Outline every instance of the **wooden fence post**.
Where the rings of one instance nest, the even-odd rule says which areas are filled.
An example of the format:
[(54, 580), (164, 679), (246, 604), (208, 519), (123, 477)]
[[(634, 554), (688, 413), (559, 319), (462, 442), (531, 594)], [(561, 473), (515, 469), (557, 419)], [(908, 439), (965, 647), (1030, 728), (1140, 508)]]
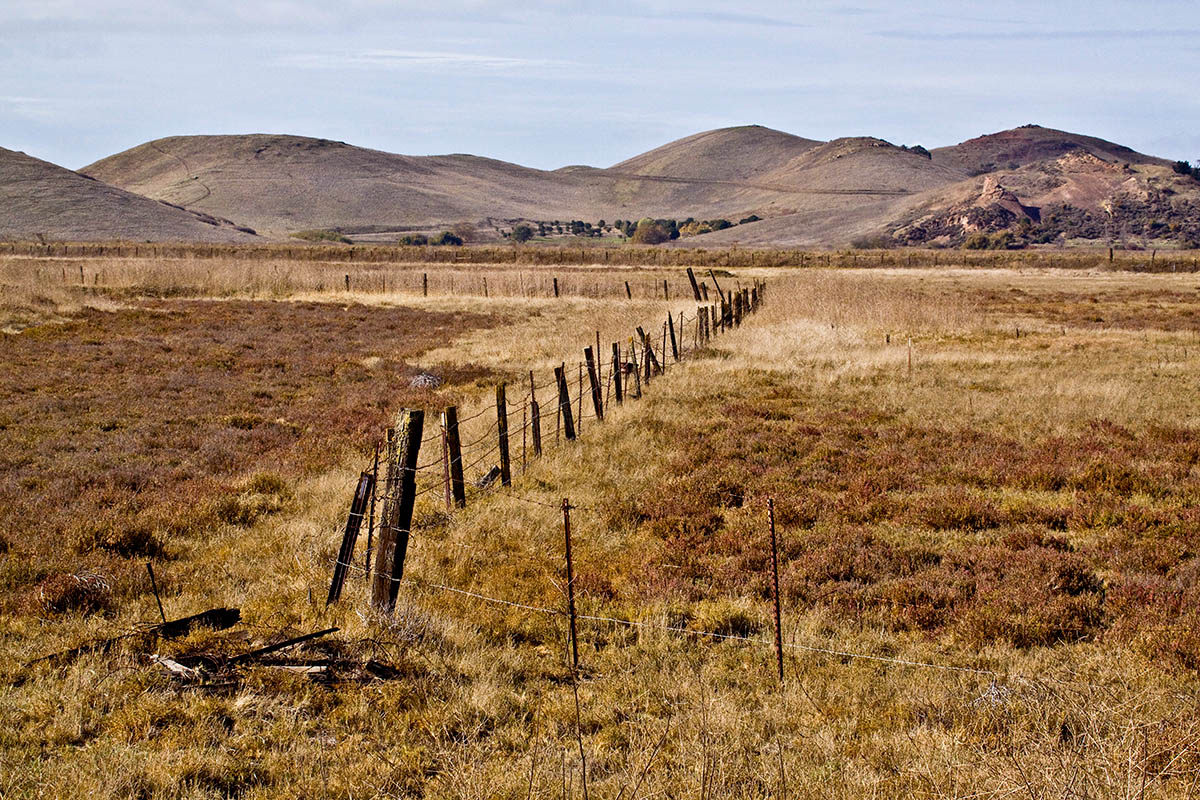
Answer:
[(536, 390), (532, 369), (529, 373), (531, 395), (530, 393), (531, 419), (531, 431), (534, 457), (542, 455), (541, 428), (541, 416), (540, 407), (536, 399)]
[[(369, 581), (371, 573), (371, 563), (376, 517), (376, 498), (378, 493), (379, 459), (379, 444), (375, 443), (372, 473), (372, 489), (370, 501), (368, 536), (365, 557), (365, 566), (364, 575)], [(391, 434), (390, 428), (386, 437), (390, 440)]]
[(500, 475), (502, 486), (511, 486), (511, 470), (509, 446), (506, 393), (506, 386), (503, 382), (497, 385), (496, 394), (497, 421), (500, 467)]
[(465, 486), (461, 447), (461, 441), (456, 406), (445, 407), (443, 414), (443, 425), (445, 429), (448, 455), (450, 499), (454, 506), (465, 507)]
[(428, 297), (428, 274), (424, 272), (422, 278), (423, 292), (423, 296)]
[(703, 298), (703, 302), (709, 302), (709, 295), (708, 288), (706, 282), (701, 282), (700, 287), (702, 292)]
[(417, 409), (405, 409), (399, 413), (396, 423), (396, 432), (388, 453), (387, 483), (371, 599), (373, 607), (390, 614), (394, 608), (403, 572), (416, 492), (415, 476), (424, 423), (424, 411)]
[(671, 349), (674, 361), (678, 362), (680, 360), (675, 328), (672, 315), (669, 312), (667, 321), (669, 332)]
[(632, 336), (629, 341), (629, 349), (630, 359), (632, 363), (632, 373), (634, 377), (634, 391), (633, 398), (640, 399), (642, 395), (641, 386), (641, 372), (638, 360), (636, 347)]
[(592, 348), (589, 346), (584, 349), (587, 370), (592, 397), (592, 401), (594, 410), (597, 420), (603, 420), (603, 401), (596, 366), (596, 360)]
[(720, 286), (712, 269), (710, 268), (708, 272), (714, 283), (714, 285), (717, 290), (722, 303), (726, 303), (726, 297)]
[(669, 296), (668, 279), (663, 278), (663, 295), (665, 301), (669, 301)]
[(444, 500), (448, 511), (453, 510), (453, 498), (451, 486), (447, 426), (447, 418), (444, 410), (440, 420), (440, 438), (442, 449), (442, 457)]
[(612, 345), (612, 375), (615, 401), (620, 406), (623, 402), (622, 382), (623, 378), (623, 366), (621, 362), (619, 343), (615, 342)]
[(686, 271), (692, 288), (695, 300), (698, 303), (702, 302), (701, 292), (692, 268), (688, 267)]
[(564, 366), (555, 367), (555, 376), (558, 388), (559, 398), (558, 407), (565, 435), (568, 440), (575, 440), (575, 435), (569, 391)]
[(560, 295), (559, 289), (558, 278), (553, 276), (553, 293), (555, 298), (558, 298)]
[(371, 472), (362, 472), (352, 502), (328, 595), (326, 605), (330, 605), (340, 599), (347, 573), (352, 562), (355, 545), (373, 492), (374, 484)]
[(628, 281), (625, 281), (625, 287), (627, 299), (632, 299), (631, 289)]

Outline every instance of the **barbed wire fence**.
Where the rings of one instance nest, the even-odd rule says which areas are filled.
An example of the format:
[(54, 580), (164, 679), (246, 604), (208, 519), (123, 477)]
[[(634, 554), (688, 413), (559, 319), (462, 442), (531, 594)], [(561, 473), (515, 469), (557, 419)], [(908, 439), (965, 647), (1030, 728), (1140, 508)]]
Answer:
[[(832, 642), (806, 643), (783, 639), (778, 582), (778, 557), (771, 500), (770, 519), (773, 571), (774, 638), (700, 629), (678, 624), (575, 611), (573, 578), (559, 589), (570, 597), (565, 608), (554, 608), (534, 600), (505, 598), (438, 580), (405, 576), (403, 566), (410, 548), (419, 541), (412, 537), (413, 503), (426, 495), (442, 493), (448, 513), (496, 496), (561, 513), (569, 552), (571, 511), (586, 513), (603, 522), (605, 510), (562, 500), (546, 502), (516, 491), (511, 484), (514, 463), (522, 473), (534, 460), (579, 439), (584, 428), (604, 423), (606, 409), (634, 402), (677, 367), (702, 355), (714, 338), (738, 327), (762, 307), (766, 288), (763, 282), (725, 293), (718, 285), (719, 303), (704, 304), (701, 290), (690, 273), (699, 303), (694, 314), (669, 315), (653, 337), (640, 325), (626, 341), (611, 343), (611, 360), (598, 358), (599, 345), (584, 347), (584, 359), (571, 366), (561, 361), (553, 377), (539, 384), (531, 370), (519, 403), (509, 408), (507, 384), (498, 385), (495, 408), (486, 405), (461, 418), (456, 407), (445, 407), (431, 433), (425, 434), (424, 411), (403, 409), (385, 440), (387, 479), (380, 483), (377, 462), (360, 476), (338, 556), (327, 561), (334, 571), (329, 602), (340, 599), (341, 585), (350, 573), (363, 578), (371, 586), (370, 603), (375, 609), (390, 614), (400, 586), (451, 595), (481, 603), (569, 621), (573, 632), (579, 622), (773, 648), (782, 682), (784, 652), (804, 652), (838, 659), (977, 676), (993, 681), (1062, 682), (1042, 677), (1002, 672), (975, 665), (945, 663), (853, 650)], [(354, 521), (368, 520), (369, 544), (362, 564), (354, 560)], [(373, 493), (383, 486), (383, 511), (377, 528), (373, 512), (365, 516), (364, 485)], [(477, 556), (478, 547), (437, 540), (436, 549), (457, 548)], [(551, 567), (545, 557), (522, 556), (544, 568)], [(577, 632), (568, 636), (573, 653), (578, 653)], [(435, 447), (435, 454), (419, 461), (416, 454)], [(568, 553), (564, 570), (570, 575), (574, 569)], [(520, 411), (520, 425), (508, 424)], [(380, 547), (371, 541), (378, 530)], [(470, 439), (462, 435), (470, 427)]]

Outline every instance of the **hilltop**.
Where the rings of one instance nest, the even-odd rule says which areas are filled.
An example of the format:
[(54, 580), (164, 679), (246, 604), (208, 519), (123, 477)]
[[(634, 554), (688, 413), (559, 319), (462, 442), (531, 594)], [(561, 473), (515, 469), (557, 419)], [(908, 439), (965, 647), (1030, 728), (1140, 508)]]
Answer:
[(0, 148), (0, 239), (84, 240), (107, 239), (218, 242), (255, 241), (252, 231), (240, 230), (227, 220), (186, 210), (105, 183), (19, 152)]

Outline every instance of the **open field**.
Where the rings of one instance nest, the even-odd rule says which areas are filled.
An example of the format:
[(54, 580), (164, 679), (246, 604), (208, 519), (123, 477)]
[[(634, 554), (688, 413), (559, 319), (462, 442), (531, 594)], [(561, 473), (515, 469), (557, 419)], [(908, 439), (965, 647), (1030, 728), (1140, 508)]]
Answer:
[[(418, 497), (405, 582), (394, 617), (368, 611), (360, 550), (341, 604), (323, 603), (354, 483), (391, 411), (423, 405), (428, 433), (442, 404), (457, 403), (473, 417), (464, 438), (486, 437), (492, 382), (508, 380), (510, 410), (525, 410), (527, 371), (574, 363), (599, 330), (604, 346), (695, 306), (679, 269), (395, 264), (353, 265), (264, 260), (10, 257), (0, 258), (4, 335), (0, 531), (0, 795), (7, 797), (585, 797), (1191, 797), (1200, 794), (1200, 401), (1199, 277), (1080, 269), (900, 268), (796, 268), (727, 263), (721, 283), (769, 281), (764, 310), (669, 371), (645, 391), (515, 473), (511, 490), (470, 490), (467, 507), (448, 513), (437, 491)], [(324, 683), (267, 665), (244, 669), (235, 685), (188, 689), (147, 657), (243, 652), (266, 641), (337, 625), (341, 629), (307, 652), (386, 662), (389, 678)], [(129, 639), (103, 651), (26, 666), (32, 659), (158, 619), (143, 561), (153, 560), (169, 618), (224, 604), (243, 610), (239, 632), (198, 631), (176, 641)], [(561, 498), (571, 498), (581, 671), (574, 683), (567, 654)], [(772, 497), (779, 529), (786, 677), (775, 679), (766, 498)], [(106, 592), (48, 604), (48, 589), (82, 570), (104, 577)], [(414, 389), (409, 378), (425, 370), (446, 378), (443, 387)]]

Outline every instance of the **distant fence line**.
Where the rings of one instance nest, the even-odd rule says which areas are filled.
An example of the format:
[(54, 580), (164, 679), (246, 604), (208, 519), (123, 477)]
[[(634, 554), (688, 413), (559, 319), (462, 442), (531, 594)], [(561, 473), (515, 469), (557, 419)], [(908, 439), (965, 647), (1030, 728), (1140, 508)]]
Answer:
[(997, 251), (900, 249), (819, 251), (815, 250), (735, 247), (717, 249), (661, 246), (584, 247), (523, 245), (411, 246), (361, 245), (209, 244), (107, 242), (0, 242), (0, 255), (60, 258), (124, 258), (280, 260), (345, 264), (356, 263), (504, 264), (657, 267), (937, 267), (941, 266), (990, 267), (1043, 267), (1069, 269), (1103, 268), (1153, 272), (1200, 272), (1200, 256), (1194, 251), (1093, 250), (1067, 252), (1036, 250)]

